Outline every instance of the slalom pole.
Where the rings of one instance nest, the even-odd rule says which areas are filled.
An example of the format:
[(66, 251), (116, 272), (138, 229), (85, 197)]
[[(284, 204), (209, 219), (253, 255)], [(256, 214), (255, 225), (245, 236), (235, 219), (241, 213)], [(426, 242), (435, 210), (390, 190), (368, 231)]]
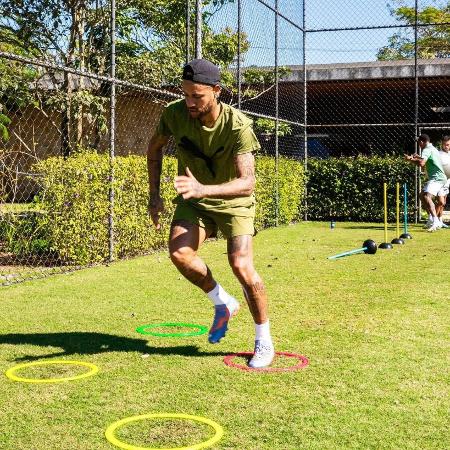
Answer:
[(393, 244), (397, 244), (401, 245), (405, 243), (404, 242), (400, 237), (400, 185), (398, 181), (396, 184), (396, 237), (390, 242)]
[(383, 184), (383, 189), (384, 209), (384, 242), (378, 247), (381, 249), (391, 249), (394, 247), (388, 242), (387, 241), (387, 184), (385, 181)]
[(405, 182), (403, 186), (404, 208), (404, 220), (403, 225), (404, 231), (400, 238), (405, 239), (412, 239), (412, 237), (410, 233), (408, 233), (408, 202), (407, 185)]

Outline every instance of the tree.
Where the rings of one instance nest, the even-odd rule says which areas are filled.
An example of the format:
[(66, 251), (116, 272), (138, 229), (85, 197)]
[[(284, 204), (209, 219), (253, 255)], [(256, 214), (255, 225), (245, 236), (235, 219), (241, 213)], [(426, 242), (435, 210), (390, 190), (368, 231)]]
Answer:
[[(418, 27), (418, 35), (417, 44), (418, 52), (417, 56), (424, 59), (437, 58), (450, 58), (450, 1), (446, 5), (438, 6), (427, 6), (417, 12), (418, 23), (436, 25), (424, 26)], [(377, 60), (383, 60), (411, 59), (414, 58), (415, 47), (414, 42), (414, 36), (406, 28), (390, 36), (388, 45), (380, 49), (377, 54)], [(392, 8), (391, 13), (396, 17), (398, 21), (414, 26), (415, 24), (415, 11), (414, 7), (405, 6), (401, 0), (397, 4), (397, 8)]]
[[(110, 24), (110, 2), (106, 0), (0, 0), (0, 36), (3, 43), (14, 46), (21, 51), (28, 51), (30, 56), (82, 71), (94, 72), (100, 75), (108, 75), (111, 61)], [(178, 83), (180, 70), (185, 58), (185, 0), (116, 0), (116, 7), (116, 76), (123, 80), (155, 87)], [(60, 113), (61, 119), (59, 126), (62, 155), (68, 155), (77, 146), (83, 146), (87, 138), (86, 125), (95, 127), (97, 134), (106, 132), (106, 105), (110, 88), (109, 84), (74, 75), (69, 72), (39, 69), (39, 77), (46, 80), (47, 89), (37, 88), (33, 92), (41, 111), (50, 108)], [(225, 69), (232, 63), (237, 50), (237, 34), (229, 28), (215, 34), (207, 24), (212, 12), (205, 12), (203, 30), (205, 55)], [(217, 10), (230, 0), (204, 0), (204, 6), (210, 5)], [(0, 72), (0, 84), (3, 84), (3, 76)], [(194, 11), (191, 19), (194, 24)]]
[[(275, 134), (276, 125), (276, 121), (271, 119), (261, 118), (257, 118), (254, 123), (255, 132), (259, 133), (264, 136), (269, 138)], [(279, 137), (290, 135), (292, 132), (292, 127), (289, 123), (283, 122), (278, 122), (278, 131), (277, 133)]]

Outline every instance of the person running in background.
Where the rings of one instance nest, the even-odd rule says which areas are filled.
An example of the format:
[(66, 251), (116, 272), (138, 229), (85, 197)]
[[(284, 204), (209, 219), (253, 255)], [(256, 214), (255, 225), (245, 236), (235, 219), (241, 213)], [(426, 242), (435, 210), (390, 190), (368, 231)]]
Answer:
[(448, 136), (443, 136), (441, 144), (441, 149), (439, 152), (439, 154), (444, 172), (447, 178), (447, 182), (445, 186), (438, 192), (437, 197), (437, 201), (436, 212), (439, 219), (443, 228), (449, 228), (449, 226), (444, 223), (442, 219), (443, 214), (446, 204), (450, 186), (450, 136), (446, 135)]
[(420, 198), (425, 209), (429, 215), (426, 225), (426, 231), (433, 232), (441, 228), (441, 223), (437, 215), (435, 205), (433, 200), (447, 183), (447, 178), (444, 172), (438, 150), (431, 144), (429, 136), (425, 134), (421, 134), (418, 138), (418, 145), (423, 154), (404, 155), (405, 160), (417, 166), (426, 168), (428, 180), (423, 186), (420, 194)]
[(263, 368), (271, 364), (275, 354), (269, 327), (267, 294), (263, 282), (253, 266), (253, 245), (255, 205), (254, 191), (255, 181), (253, 153), (261, 148), (252, 128), (252, 121), (238, 110), (220, 101), (220, 72), (217, 66), (205, 59), (195, 59), (184, 66), (182, 86), (184, 99), (172, 102), (164, 109), (156, 134), (151, 138), (147, 154), (149, 181), (149, 212), (156, 228), (160, 228), (159, 215), (164, 208), (159, 188), (163, 153), (163, 148), (167, 143), (170, 136), (174, 137), (177, 149), (178, 173), (174, 184), (178, 195), (175, 199), (176, 206), (170, 230), (169, 249), (171, 260), (184, 277), (204, 291), (214, 305), (214, 320), (208, 338), (210, 343), (216, 344), (225, 336), (230, 318), (238, 312), (239, 304), (215, 279), (210, 270), (197, 254), (199, 248), (206, 238), (215, 236), (219, 229), (227, 240), (228, 260), (234, 274), (240, 283), (255, 324), (255, 351), (248, 365), (253, 368)]

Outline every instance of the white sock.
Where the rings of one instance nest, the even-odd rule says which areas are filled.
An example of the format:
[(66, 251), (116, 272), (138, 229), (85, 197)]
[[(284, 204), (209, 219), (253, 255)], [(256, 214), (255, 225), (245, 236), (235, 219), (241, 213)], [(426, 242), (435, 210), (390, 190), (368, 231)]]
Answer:
[(428, 218), (429, 221), (433, 221), (433, 217), (431, 213), (429, 213)]
[(218, 282), (215, 287), (209, 292), (208, 291), (207, 295), (215, 306), (224, 304), (228, 304), (234, 298), (226, 292)]
[(440, 224), (440, 221), (438, 217), (436, 216), (434, 216), (433, 219), (433, 223), (436, 224)]
[(255, 322), (255, 340), (261, 340), (265, 341), (272, 342), (272, 340), (270, 332), (270, 326), (269, 321), (268, 319), (265, 323), (261, 324), (256, 324)]

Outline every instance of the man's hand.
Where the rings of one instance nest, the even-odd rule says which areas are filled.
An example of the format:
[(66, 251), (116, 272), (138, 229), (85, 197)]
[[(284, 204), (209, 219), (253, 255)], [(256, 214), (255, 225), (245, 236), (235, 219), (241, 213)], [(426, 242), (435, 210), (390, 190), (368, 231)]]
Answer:
[(205, 186), (198, 182), (191, 172), (187, 166), (186, 169), (186, 176), (179, 176), (175, 177), (174, 185), (177, 193), (182, 195), (183, 199), (196, 198), (201, 198), (205, 197)]
[(159, 220), (160, 212), (161, 214), (164, 210), (164, 204), (162, 198), (158, 195), (150, 195), (149, 199), (148, 208), (149, 214), (154, 224), (156, 229), (159, 230), (161, 227)]
[(410, 161), (414, 159), (414, 156), (412, 155), (404, 154), (404, 159)]

